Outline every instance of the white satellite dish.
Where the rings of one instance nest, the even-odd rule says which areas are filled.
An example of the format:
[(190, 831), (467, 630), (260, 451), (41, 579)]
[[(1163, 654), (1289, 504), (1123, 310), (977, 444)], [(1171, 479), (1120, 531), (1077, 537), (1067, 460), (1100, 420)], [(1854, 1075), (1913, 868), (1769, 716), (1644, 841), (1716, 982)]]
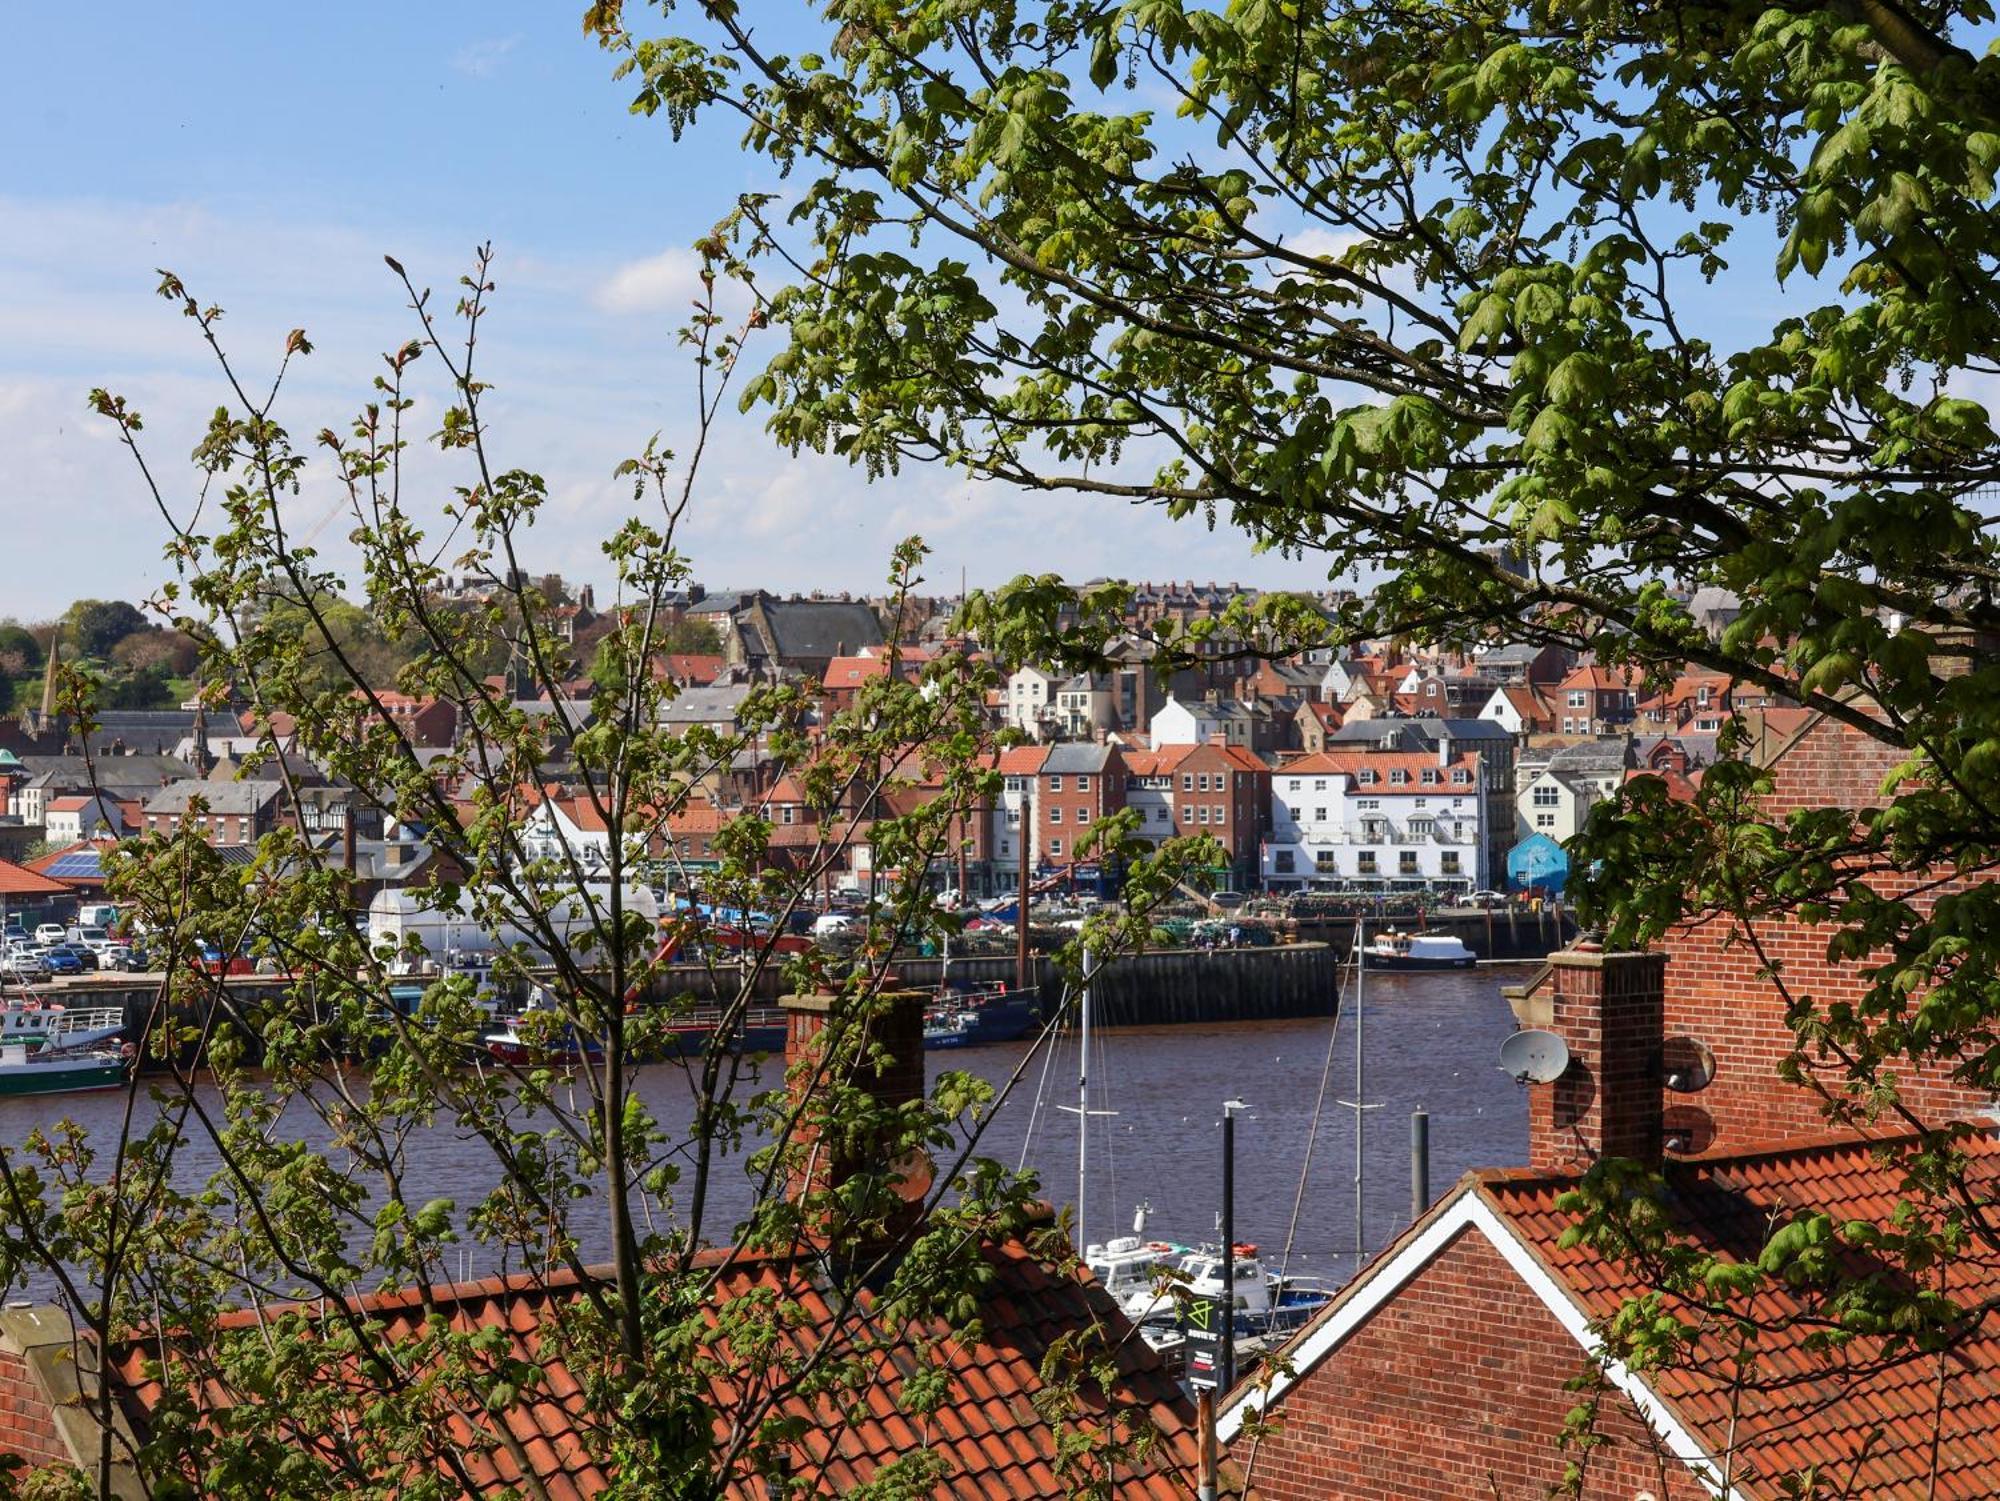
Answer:
[(1570, 1062), (1570, 1053), (1563, 1039), (1554, 1033), (1544, 1030), (1530, 1029), (1517, 1032), (1506, 1039), (1501, 1046), (1499, 1066), (1519, 1083), (1551, 1083), (1562, 1075)]

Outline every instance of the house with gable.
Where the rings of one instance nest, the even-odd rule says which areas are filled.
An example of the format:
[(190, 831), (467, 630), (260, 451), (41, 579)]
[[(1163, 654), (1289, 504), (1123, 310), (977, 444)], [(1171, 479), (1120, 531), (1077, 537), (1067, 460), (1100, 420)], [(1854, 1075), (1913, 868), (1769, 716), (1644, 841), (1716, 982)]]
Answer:
[[(1926, 1287), (1964, 1311), (1942, 1351), (1857, 1322), (1838, 1340), (1830, 1286), (1808, 1276), (1760, 1279), (1751, 1309), (1706, 1283), (1661, 1289), (1647, 1256), (1621, 1257), (1570, 1234), (1577, 1221), (1566, 1195), (1601, 1157), (1637, 1161), (1661, 1175), (1663, 1223), (1671, 1237), (1724, 1262), (1759, 1263), (1786, 1226), (1824, 1214), (1834, 1225), (1922, 1232), (1942, 1201), (1898, 1164), (1915, 1139), (1901, 1114), (1830, 1130), (1821, 1092), (1779, 1076), (1798, 1051), (1782, 992), (1730, 922), (1710, 919), (1677, 930), (1653, 953), (1612, 953), (1582, 941), (1506, 994), (1519, 1022), (1561, 1040), (1540, 1068), (1519, 1065), (1529, 1107), (1528, 1161), (1466, 1175), (1381, 1251), (1282, 1350), (1267, 1379), (1247, 1381), (1223, 1399), (1217, 1428), (1252, 1490), (1267, 1501), (1397, 1501), (1414, 1495), (1460, 1501), (1547, 1494), (1571, 1481), (1582, 1501), (1777, 1501), (1809, 1495), (1876, 1500), (2000, 1495), (2000, 1447), (1992, 1443), (1992, 1393), (2000, 1388), (2000, 1253), (1981, 1235), (1931, 1264)], [(1900, 758), (1841, 722), (1814, 715), (1755, 740), (1770, 812), (1868, 805)], [(1964, 1191), (1981, 1205), (2000, 1197), (2000, 1153), (1992, 1091), (1940, 1060), (1917, 1059), (1899, 1072), (1900, 1106), (1933, 1128), (1958, 1122)], [(1760, 929), (1760, 944), (1785, 956), (1787, 986), (1830, 1006), (1859, 998), (1866, 965), (1829, 958), (1825, 931), (1775, 918)], [(1606, 1323), (1641, 1295), (1686, 1332), (1680, 1353), (1656, 1365), (1633, 1369), (1604, 1350)], [(1594, 1407), (1593, 1448), (1563, 1447), (1582, 1400)], [(1868, 1229), (1845, 1228), (1853, 1258), (1867, 1256)], [(1909, 1270), (1885, 1256), (1879, 1274), (1893, 1283)]]

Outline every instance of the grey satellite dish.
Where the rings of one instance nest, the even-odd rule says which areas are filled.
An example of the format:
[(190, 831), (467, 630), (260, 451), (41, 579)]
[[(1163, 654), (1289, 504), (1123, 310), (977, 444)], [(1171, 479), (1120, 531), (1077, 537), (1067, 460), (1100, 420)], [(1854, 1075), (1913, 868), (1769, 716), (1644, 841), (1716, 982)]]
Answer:
[(1691, 1037), (1679, 1036), (1668, 1039), (1661, 1047), (1661, 1079), (1667, 1088), (1680, 1093), (1695, 1093), (1707, 1087), (1716, 1074), (1716, 1062), (1712, 1050), (1700, 1040)]
[(1550, 1031), (1531, 1029), (1515, 1032), (1501, 1045), (1499, 1066), (1519, 1083), (1551, 1083), (1562, 1075), (1570, 1062), (1570, 1053), (1562, 1038)]

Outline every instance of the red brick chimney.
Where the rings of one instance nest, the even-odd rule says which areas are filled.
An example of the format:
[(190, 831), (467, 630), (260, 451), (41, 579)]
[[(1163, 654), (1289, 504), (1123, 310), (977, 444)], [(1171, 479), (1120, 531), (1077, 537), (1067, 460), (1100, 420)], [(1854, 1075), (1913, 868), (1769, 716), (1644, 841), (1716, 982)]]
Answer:
[[(916, 1224), (933, 1180), (933, 1165), (920, 1149), (891, 1164), (889, 1154), (900, 1150), (890, 1113), (923, 1098), (926, 1089), (923, 1035), (925, 994), (899, 990), (871, 996), (791, 995), (779, 1002), (787, 1014), (786, 1076), (794, 1107), (788, 1192), (794, 1199), (835, 1190), (862, 1172), (887, 1171), (903, 1210), (889, 1217), (884, 1238), (892, 1244)], [(811, 1232), (816, 1240), (828, 1239), (830, 1227), (822, 1223)]]
[(1530, 1084), (1530, 1165), (1540, 1171), (1581, 1170), (1600, 1157), (1628, 1158), (1656, 1164), (1662, 1159), (1664, 1091), (1661, 1056), (1664, 1038), (1666, 954), (1648, 952), (1607, 953), (1588, 943), (1550, 955), (1547, 985), (1552, 994), (1548, 1029), (1560, 1036), (1571, 1052), (1567, 1069), (1551, 1084)]

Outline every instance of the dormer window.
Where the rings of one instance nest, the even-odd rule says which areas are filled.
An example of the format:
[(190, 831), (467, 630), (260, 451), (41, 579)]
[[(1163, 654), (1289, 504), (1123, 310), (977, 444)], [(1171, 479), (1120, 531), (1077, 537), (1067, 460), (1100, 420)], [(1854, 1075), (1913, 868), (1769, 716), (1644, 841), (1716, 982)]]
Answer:
[(1452, 782), (1456, 785), (1469, 785), (1472, 779), (1469, 769), (1461, 767), (1452, 769)]
[(1439, 775), (1436, 768), (1425, 768), (1421, 775), (1421, 781), (1424, 786), (1437, 785), (1439, 781)]
[(1370, 768), (1363, 768), (1358, 772), (1357, 781), (1361, 785), (1373, 785), (1377, 779), (1375, 771)]
[(1390, 773), (1390, 784), (1398, 786), (1407, 784), (1408, 778), (1407, 770), (1400, 768), (1393, 768)]

